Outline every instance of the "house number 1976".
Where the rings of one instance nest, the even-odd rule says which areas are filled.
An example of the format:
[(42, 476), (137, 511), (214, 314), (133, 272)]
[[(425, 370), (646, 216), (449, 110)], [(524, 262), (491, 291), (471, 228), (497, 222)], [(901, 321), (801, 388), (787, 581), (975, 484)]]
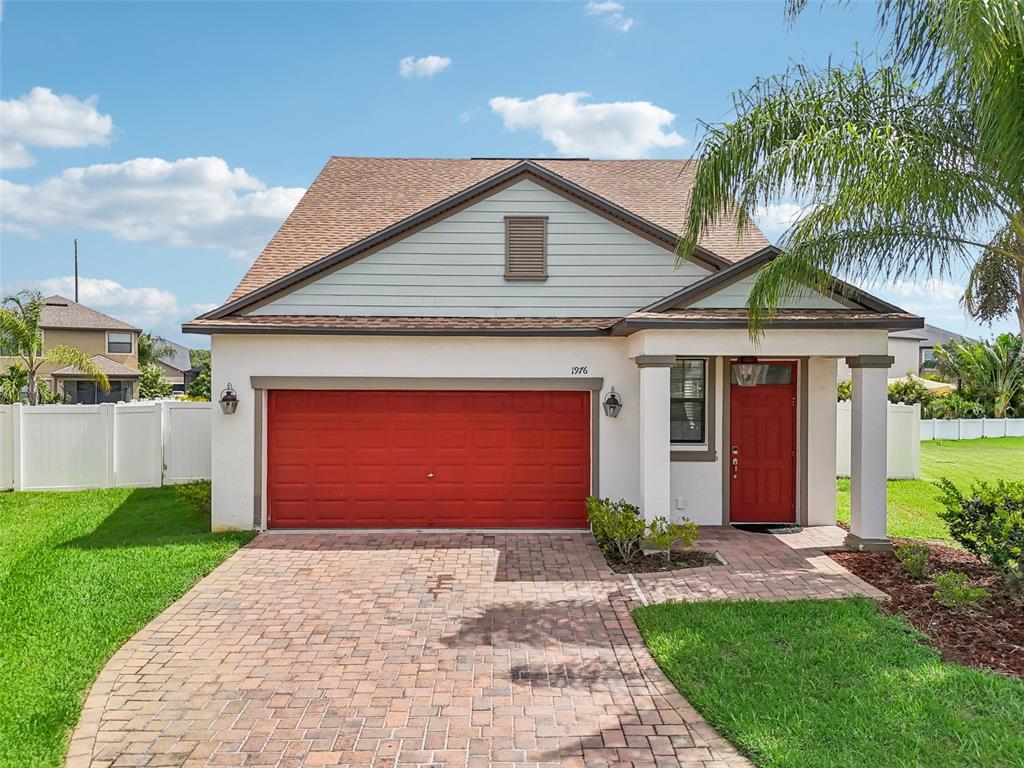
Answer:
[(588, 375), (588, 370), (587, 366), (571, 366), (571, 375)]

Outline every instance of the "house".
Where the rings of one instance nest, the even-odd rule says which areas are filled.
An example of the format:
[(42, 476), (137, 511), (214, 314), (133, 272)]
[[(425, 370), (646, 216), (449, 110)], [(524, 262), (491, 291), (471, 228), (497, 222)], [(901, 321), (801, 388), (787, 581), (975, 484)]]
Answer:
[(332, 158), (327, 165), (223, 305), (183, 325), (186, 332), (212, 335), (214, 400), (225, 389), (237, 393), (237, 404), (213, 415), (213, 526), (218, 529), (431, 528), (585, 528), (584, 497), (592, 494), (636, 501), (646, 516), (686, 516), (700, 524), (759, 523), (835, 523), (836, 361), (844, 358), (853, 370), (852, 545), (887, 546), (885, 509), (887, 333), (921, 326), (922, 320), (844, 283), (830, 296), (807, 291), (787, 301), (756, 346), (747, 331), (746, 295), (757, 271), (777, 254), (758, 230), (724, 220), (687, 260), (674, 255), (695, 167), (688, 161)]
[[(139, 376), (137, 343), (140, 329), (59, 295), (44, 298), (40, 320), (43, 336), (44, 351), (62, 345), (76, 348), (91, 358), (107, 376), (110, 384), (110, 392), (103, 392), (95, 382), (83, 376), (82, 372), (73, 366), (62, 367), (51, 365), (43, 365), (39, 370), (48, 385), (56, 391), (62, 391), (70, 403), (83, 403), (90, 404), (131, 400), (137, 392), (136, 383)], [(18, 358), (6, 357), (0, 359), (5, 366), (20, 362)]]
[(974, 343), (976, 340), (926, 323), (918, 332), (919, 350), (919, 366), (922, 373), (936, 370), (934, 359), (935, 347), (952, 341)]
[(171, 384), (173, 392), (184, 392), (186, 385), (186, 375), (192, 367), (188, 348), (174, 342), (164, 339), (157, 339), (157, 343), (164, 347), (164, 353), (157, 358), (156, 363), (161, 370), (165, 379)]
[[(952, 341), (974, 341), (968, 337), (924, 323), (923, 327), (893, 332), (889, 334), (888, 350), (894, 361), (890, 367), (889, 378), (894, 379), (904, 378), (909, 374), (918, 375), (936, 370), (933, 360), (935, 346)], [(850, 381), (852, 375), (849, 367), (840, 360), (837, 376), (840, 381)]]

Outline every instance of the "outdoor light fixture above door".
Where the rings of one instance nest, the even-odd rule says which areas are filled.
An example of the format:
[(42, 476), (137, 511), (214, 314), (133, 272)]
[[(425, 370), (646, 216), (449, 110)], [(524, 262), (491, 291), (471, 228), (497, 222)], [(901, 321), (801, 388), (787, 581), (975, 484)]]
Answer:
[(759, 362), (757, 357), (744, 356), (739, 358), (737, 362), (733, 363), (732, 367), (735, 383), (740, 386), (745, 387), (752, 387), (757, 385), (762, 373), (762, 369), (766, 366)]
[(614, 418), (618, 416), (622, 406), (621, 396), (615, 390), (613, 386), (602, 401), (603, 408), (606, 416)]

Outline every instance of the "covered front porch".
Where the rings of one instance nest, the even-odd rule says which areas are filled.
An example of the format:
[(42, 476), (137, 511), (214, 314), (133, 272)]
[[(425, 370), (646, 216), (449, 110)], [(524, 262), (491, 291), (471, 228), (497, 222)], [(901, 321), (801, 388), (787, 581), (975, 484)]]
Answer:
[(780, 524), (834, 527), (836, 520), (836, 363), (842, 358), (853, 372), (851, 448), (851, 528), (845, 545), (860, 549), (882, 549), (890, 547), (886, 531), (886, 461), (887, 335), (884, 329), (770, 329), (754, 343), (745, 329), (682, 329), (654, 328), (635, 331), (628, 337), (628, 354), (638, 368), (639, 391), (640, 506), (646, 516), (686, 517), (703, 525)]

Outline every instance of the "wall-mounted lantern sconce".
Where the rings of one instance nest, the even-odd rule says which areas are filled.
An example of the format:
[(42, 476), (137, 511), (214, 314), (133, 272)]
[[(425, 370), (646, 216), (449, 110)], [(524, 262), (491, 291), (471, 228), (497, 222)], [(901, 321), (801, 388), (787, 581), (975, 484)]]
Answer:
[(230, 382), (221, 393), (219, 402), (222, 412), (229, 415), (235, 413), (238, 403), (238, 397)]
[(746, 356), (740, 357), (737, 362), (733, 363), (732, 368), (736, 384), (743, 387), (752, 387), (757, 385), (765, 366), (759, 362), (757, 357), (751, 357)]
[(602, 401), (603, 408), (606, 416), (614, 418), (618, 416), (622, 406), (622, 400), (620, 395), (615, 390), (613, 386)]

